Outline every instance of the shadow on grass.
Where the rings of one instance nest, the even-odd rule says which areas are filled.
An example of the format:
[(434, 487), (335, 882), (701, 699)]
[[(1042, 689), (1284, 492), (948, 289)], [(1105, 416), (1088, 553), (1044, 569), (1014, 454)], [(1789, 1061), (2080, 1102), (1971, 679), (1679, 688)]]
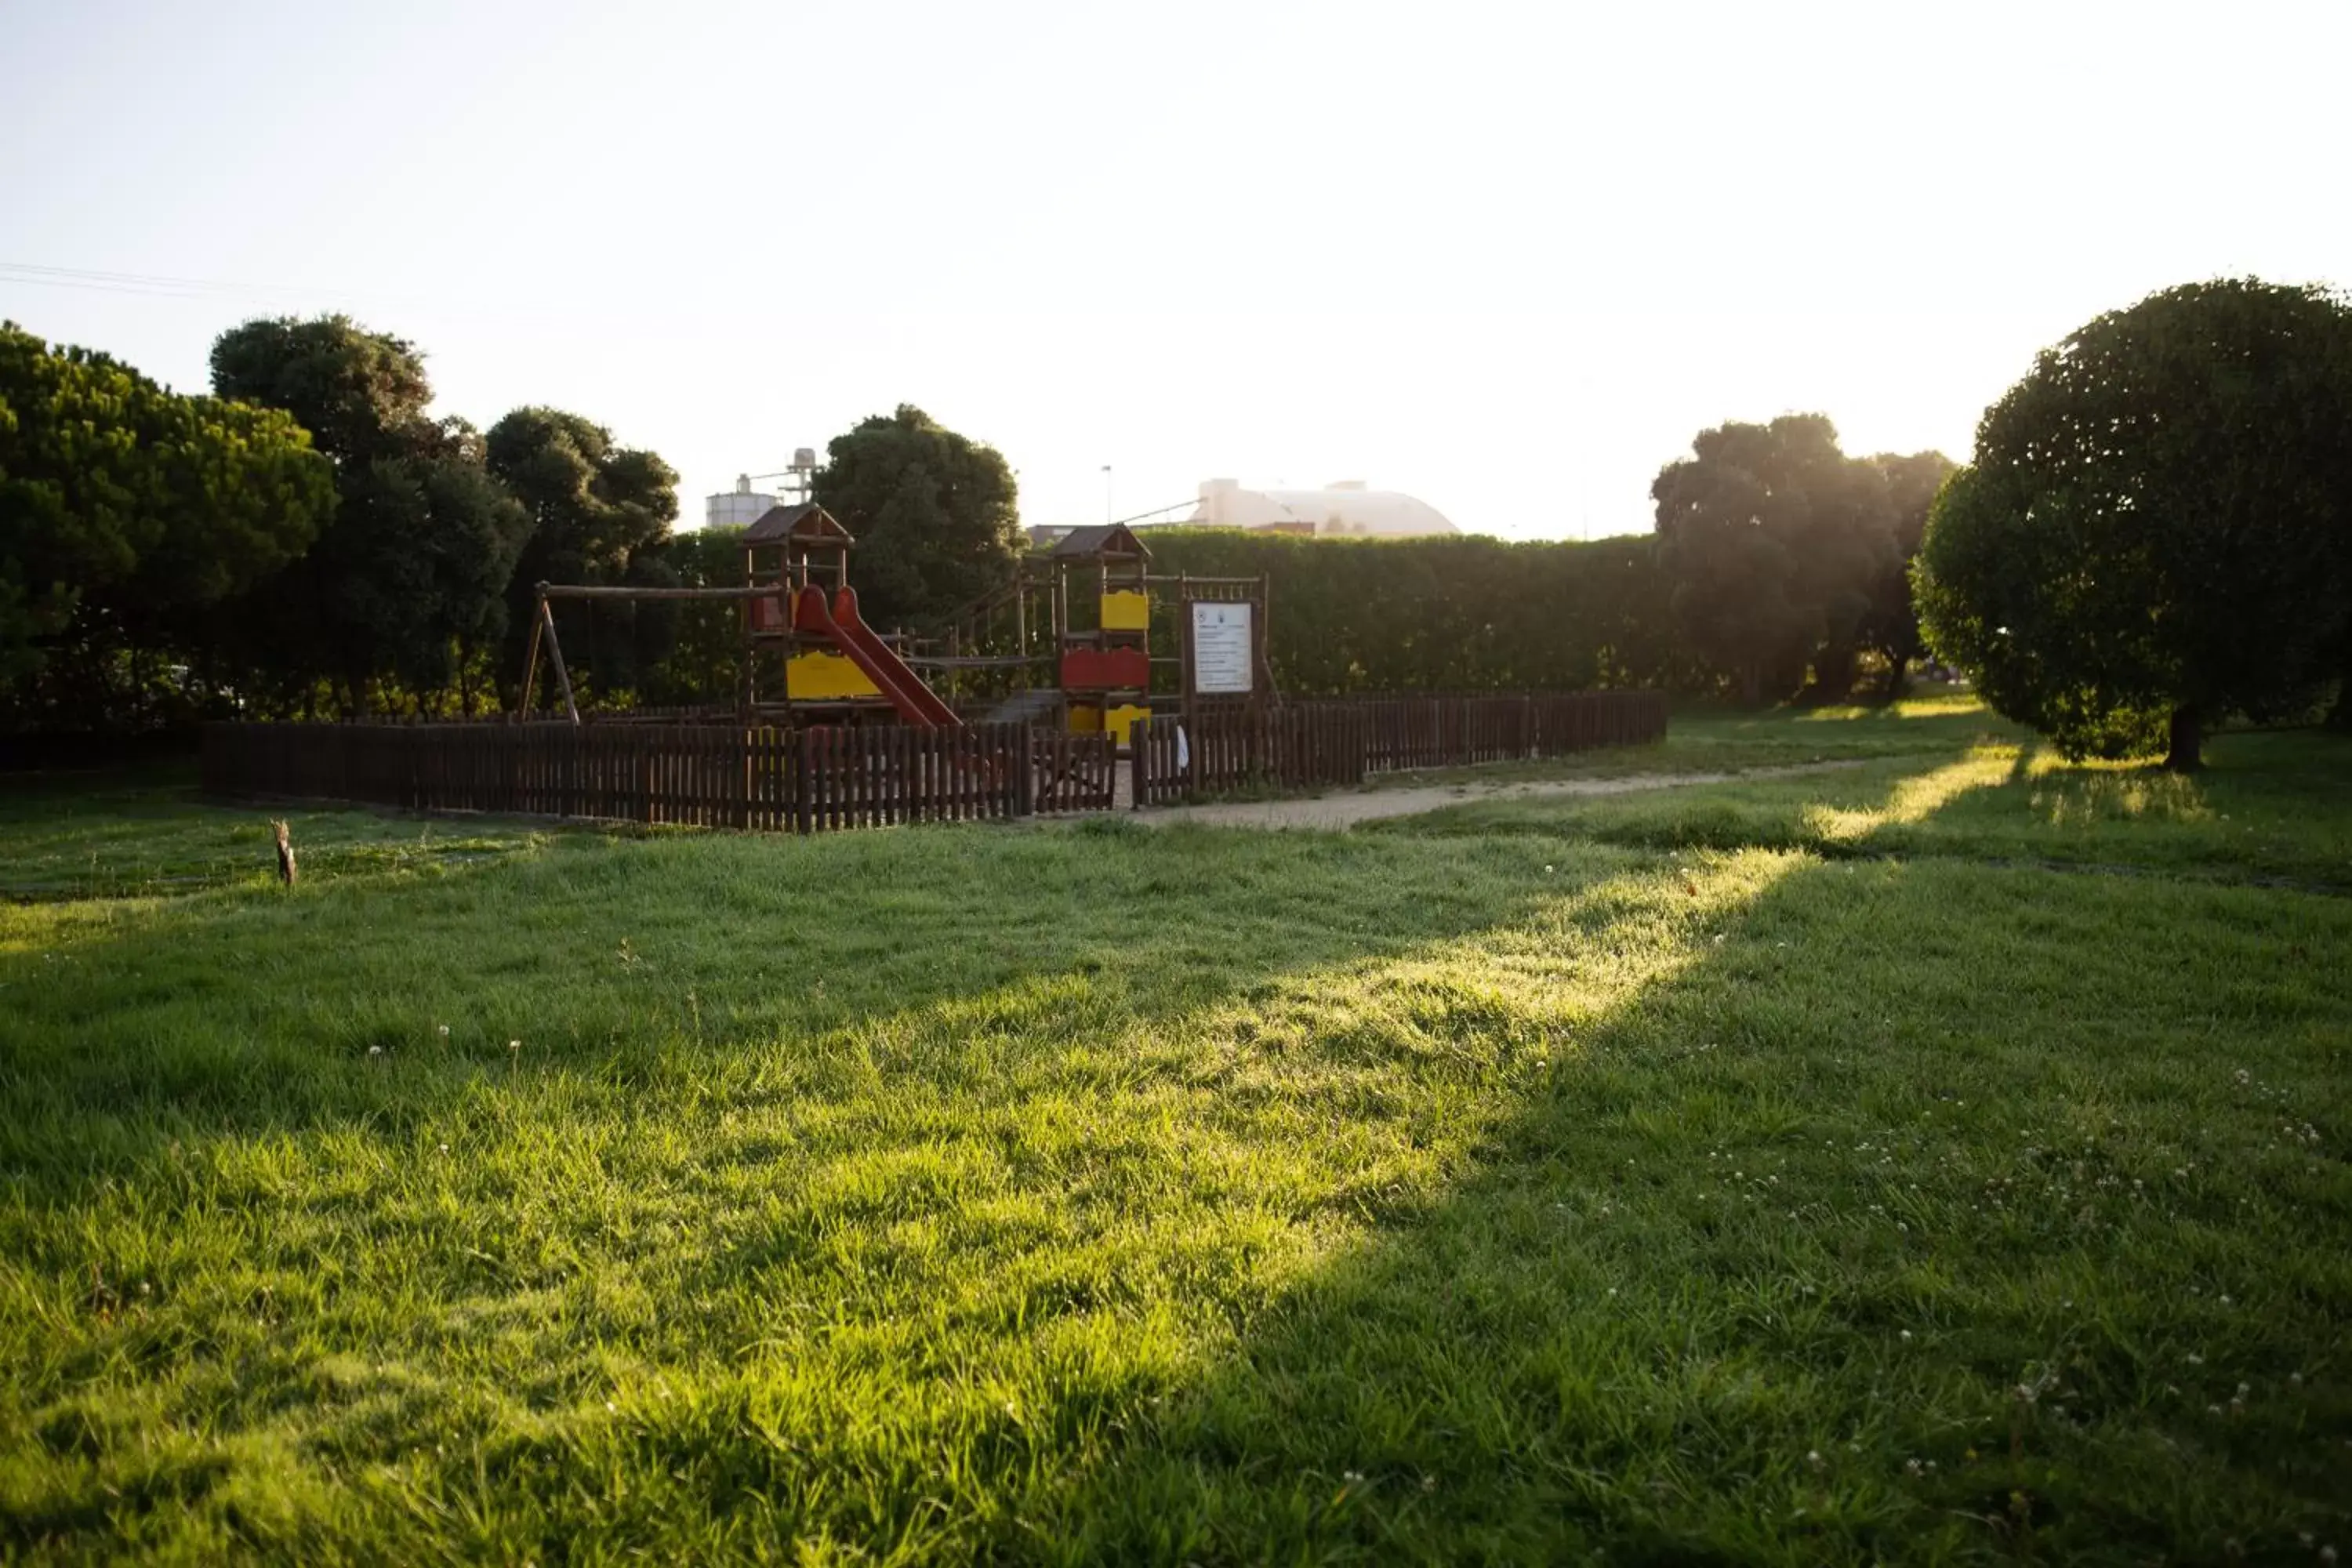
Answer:
[[(2258, 893), (2181, 887), (2157, 893), (2019, 870), (1804, 861), (1770, 882), (1694, 963), (1624, 997), (1481, 1144), (1477, 1169), (1441, 1205), (1386, 1226), (1273, 1304), (1220, 1365), (1142, 1412), (1104, 1464), (1039, 1511), (1016, 1554), (1061, 1563), (1449, 1562), (1858, 1563), (2051, 1553), (2066, 1562), (2263, 1556), (2343, 1527), (2352, 1459), (2310, 1433), (2352, 1430), (2352, 1378), (2282, 1373), (2336, 1363), (2352, 1281), (2336, 1251), (2352, 1222), (2352, 1181), (2281, 1152), (2266, 1108), (2228, 1080), (2323, 1082), (2348, 1010), (2278, 944), (2278, 918)], [(1880, 810), (1920, 821), (1964, 797), (1931, 773), (1898, 784)], [(2352, 928), (2325, 903), (2306, 909), (2347, 959)], [(2247, 1179), (2191, 1180), (2210, 1161)]]
[[(14, 1124), (0, 1139), (17, 1206), (71, 1221), (19, 1256), (64, 1275), (103, 1249), (97, 1204), (131, 1213), (157, 1257), (106, 1257), (105, 1279), (149, 1268), (172, 1287), (169, 1211), (188, 1192), (258, 1226), (252, 1249), (280, 1294), (238, 1320), (103, 1333), (59, 1356), (76, 1389), (121, 1378), (167, 1419), (59, 1401), (39, 1412), (44, 1444), (107, 1454), (195, 1420), (236, 1447), (229, 1489), (301, 1476), (279, 1534), (247, 1493), (203, 1504), (230, 1541), (310, 1555), (703, 1556), (1128, 1562), (1643, 1560), (1812, 1562), (2041, 1549), (2189, 1556), (2326, 1517), (2344, 1461), (2306, 1440), (2352, 1417), (2333, 1351), (2351, 1300), (2340, 1258), (2352, 1193), (2265, 1143), (2278, 1120), (2226, 1075), (2309, 1086), (2316, 1039), (2347, 1020), (2307, 971), (2352, 948), (2332, 909), (2291, 962), (2284, 918), (2243, 890), (2126, 888), (1946, 865), (1837, 864), (1751, 850), (1674, 860), (1512, 840), (1066, 830), (564, 847), (500, 875), (204, 909), (89, 946), (90, 963), (0, 1027)], [(95, 1468), (17, 1525), (93, 1545), (126, 1527)], [(1933, 758), (1890, 784), (1875, 810), (1948, 810)], [(434, 1139), (512, 1144), (505, 1165), (435, 1175)], [(225, 1450), (189, 1441), (154, 1485), (223, 1472)], [(210, 1144), (235, 1180), (205, 1187), (163, 1139)], [(2242, 1379), (2265, 1397), (2229, 1426), (2198, 1414)], [(229, 970), (189, 1011), (178, 987)]]
[(2331, 891), (2352, 890), (2352, 819), (2341, 779), (2352, 761), (2352, 741), (2313, 735), (2239, 734), (2217, 742), (2215, 767), (2192, 780), (2147, 766), (2066, 763), (2041, 742), (1981, 746), (1949, 758), (1871, 761), (1849, 772), (1801, 778), (1762, 778), (1591, 800), (1497, 800), (1465, 804), (1418, 820), (1374, 826), (1369, 830), (1477, 837), (1502, 835), (1604, 842), (1647, 849), (1768, 847), (1804, 851), (1826, 858), (1947, 858), (2157, 874)]

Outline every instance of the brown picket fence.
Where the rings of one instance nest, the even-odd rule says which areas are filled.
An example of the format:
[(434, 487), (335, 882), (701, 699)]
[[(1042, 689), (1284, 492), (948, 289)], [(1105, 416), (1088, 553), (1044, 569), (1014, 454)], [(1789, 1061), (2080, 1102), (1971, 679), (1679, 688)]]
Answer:
[(1654, 690), (1580, 693), (1349, 700), (1303, 702), (1277, 709), (1211, 708), (1196, 710), (1189, 722), (1163, 714), (1136, 732), (1134, 800), (1155, 805), (1255, 789), (1277, 790), (1353, 785), (1371, 773), (1560, 756), (1594, 747), (1657, 741), (1666, 732), (1665, 698)]
[(1115, 804), (1118, 757), (1115, 737), (1106, 732), (1078, 733), (1039, 728), (1030, 731), (1034, 773), (1031, 808), (1039, 814), (1108, 811)]
[[(1118, 795), (1114, 738), (994, 722), (937, 731), (896, 727), (812, 727), (797, 731), (710, 724), (408, 723), (217, 723), (205, 727), (201, 767), (205, 790), (219, 796), (352, 801), (420, 811), (494, 813), (803, 833), (918, 822), (978, 820), (1111, 809)], [(1369, 773), (1539, 757), (1662, 738), (1667, 715), (1662, 693), (1633, 692), (1315, 700), (1272, 708), (1202, 708), (1185, 722), (1167, 715), (1135, 728), (1129, 800), (1152, 805), (1252, 790), (1273, 793), (1358, 785)]]
[[(213, 724), (205, 731), (201, 767), (204, 789), (217, 795), (352, 801), (421, 811), (505, 813), (773, 831), (810, 832), (910, 822), (1003, 818), (1034, 810), (1031, 731), (1016, 724), (985, 724), (948, 730), (810, 728), (796, 731), (712, 726), (531, 724)], [(1109, 779), (1109, 738), (1072, 736), (1060, 750), (1064, 774)], [(1080, 809), (1062, 803), (1079, 792), (1066, 785), (1048, 809)]]

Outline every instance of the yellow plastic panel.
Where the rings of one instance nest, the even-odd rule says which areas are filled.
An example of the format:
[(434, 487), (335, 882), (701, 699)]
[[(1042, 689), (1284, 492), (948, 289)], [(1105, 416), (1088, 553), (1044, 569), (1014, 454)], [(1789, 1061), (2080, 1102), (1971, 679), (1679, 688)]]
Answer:
[(1100, 599), (1100, 626), (1107, 631), (1147, 631), (1149, 626), (1149, 599), (1145, 592), (1122, 590), (1103, 593)]
[(1123, 704), (1109, 709), (1104, 716), (1104, 727), (1113, 733), (1118, 744), (1127, 746), (1131, 741), (1130, 728), (1138, 721), (1147, 720), (1151, 716), (1149, 707), (1130, 704)]
[(1083, 733), (1099, 733), (1103, 727), (1103, 713), (1100, 708), (1091, 704), (1071, 704), (1068, 710), (1068, 728), (1071, 732)]
[(855, 663), (841, 654), (824, 651), (808, 651), (793, 656), (786, 663), (786, 690), (793, 700), (820, 700), (880, 697), (880, 691)]

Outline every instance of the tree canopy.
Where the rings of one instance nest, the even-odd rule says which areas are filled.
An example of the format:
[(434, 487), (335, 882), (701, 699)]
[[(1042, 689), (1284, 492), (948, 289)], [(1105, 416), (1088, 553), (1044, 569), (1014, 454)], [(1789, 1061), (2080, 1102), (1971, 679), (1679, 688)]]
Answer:
[(2342, 670), (2352, 594), (2352, 309), (2328, 290), (2240, 279), (2178, 287), (2094, 321), (2038, 357), (2033, 371), (1984, 414), (1973, 464), (1951, 479), (1935, 504), (1915, 575), (1929, 645), (1969, 673), (1997, 710), (2050, 734), (2069, 756), (2143, 754), (2164, 746), (2169, 766), (2197, 767), (2205, 728), (2231, 711), (2263, 717), (2310, 698), (2317, 682)]
[(869, 416), (828, 445), (829, 464), (815, 476), (814, 498), (858, 539), (855, 575), (865, 614), (875, 624), (933, 625), (1010, 577), (1025, 542), (1019, 525), (1014, 479), (1001, 453), (945, 428), (916, 406), (901, 404), (892, 415)]
[(1699, 656), (1731, 679), (1748, 702), (1793, 694), (1810, 671), (1826, 695), (1842, 695), (1853, 683), (1856, 655), (1867, 642), (1902, 652), (1901, 615), (1888, 601), (1905, 556), (1897, 528), (1896, 483), (1908, 487), (1943, 458), (1929, 452), (1908, 458), (1853, 459), (1842, 453), (1833, 424), (1822, 415), (1799, 413), (1761, 424), (1730, 423), (1698, 433), (1691, 457), (1666, 464), (1653, 485), (1658, 547), (1675, 619)]
[[(530, 518), (528, 538), (507, 587), (508, 641), (500, 667), (518, 669), (538, 582), (670, 585), (677, 581), (659, 553), (678, 514), (676, 474), (656, 453), (617, 447), (609, 430), (575, 413), (532, 405), (513, 410), (490, 428), (484, 442), (488, 470), (520, 500)], [(560, 607), (566, 643), (605, 684), (635, 685), (639, 672), (656, 660), (670, 644), (677, 616), (673, 606), (572, 603)]]
[(160, 637), (172, 624), (259, 581), (309, 547), (335, 508), (329, 465), (298, 425), (285, 415), (208, 397), (177, 395), (105, 355), (48, 344), (10, 323), (0, 324), (0, 674), (28, 678), (58, 656), (108, 659), (133, 639)]
[(341, 682), (350, 707), (363, 707), (372, 679), (387, 677), (425, 690), (448, 684), (467, 653), (503, 629), (506, 589), (530, 529), (530, 514), (487, 473), (482, 438), (462, 421), (435, 421), (425, 414), (431, 393), (421, 355), (407, 342), (334, 315), (308, 321), (268, 320), (249, 321), (221, 335), (211, 355), (216, 391), (285, 409), (312, 433), (334, 463), (341, 506), (314, 548), (278, 580), (258, 590), (272, 601), (269, 612), (238, 618), (253, 629), (248, 662), (299, 685), (323, 672)]
[(1906, 455), (1881, 453), (1867, 459), (1883, 476), (1895, 552), (1881, 563), (1869, 590), (1869, 605), (1861, 627), (1862, 645), (1878, 653), (1890, 668), (1889, 690), (1900, 686), (1906, 667), (1927, 652), (1910, 583), (1909, 567), (1920, 548), (1935, 496), (1958, 466), (1943, 454), (1933, 450)]

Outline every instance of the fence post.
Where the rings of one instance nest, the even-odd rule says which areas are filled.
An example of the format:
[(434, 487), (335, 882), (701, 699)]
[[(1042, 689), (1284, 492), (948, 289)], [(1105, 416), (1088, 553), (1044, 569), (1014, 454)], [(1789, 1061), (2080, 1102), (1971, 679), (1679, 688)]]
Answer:
[(804, 836), (814, 832), (812, 800), (812, 779), (814, 764), (814, 728), (803, 726), (797, 733), (798, 763), (793, 783), (793, 820), (794, 831)]

